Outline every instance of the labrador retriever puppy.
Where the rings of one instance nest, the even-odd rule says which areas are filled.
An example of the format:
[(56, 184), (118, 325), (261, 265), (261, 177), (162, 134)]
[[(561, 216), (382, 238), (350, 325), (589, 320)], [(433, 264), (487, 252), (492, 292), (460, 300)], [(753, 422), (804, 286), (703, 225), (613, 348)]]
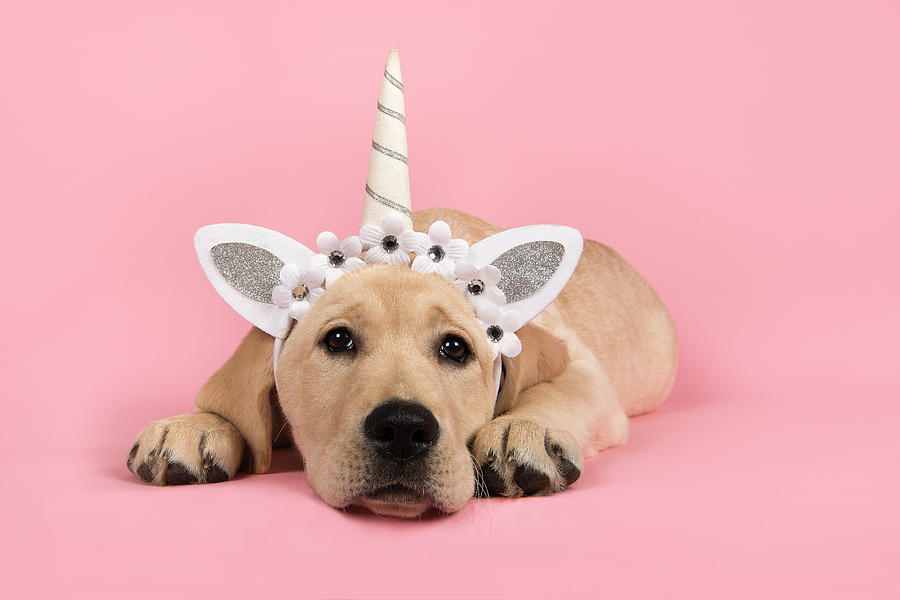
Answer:
[[(516, 358), (504, 357), (500, 390), (495, 387), (491, 349), (472, 307), (447, 278), (392, 265), (367, 266), (344, 275), (322, 295), (284, 341), (274, 376), (272, 337), (258, 329), (251, 330), (228, 361), (204, 384), (196, 400), (198, 411), (153, 422), (139, 433), (126, 460), (129, 469), (142, 480), (158, 485), (222, 482), (233, 477), (242, 465), (251, 473), (268, 472), (273, 447), (290, 443), (299, 449), (309, 484), (324, 501), (334, 507), (362, 506), (382, 515), (414, 517), (432, 508), (447, 514), (460, 510), (473, 496), (499, 495), (509, 497), (553, 494), (578, 480), (586, 457), (627, 441), (628, 418), (652, 410), (667, 397), (675, 377), (678, 351), (674, 323), (652, 287), (614, 251), (598, 242), (585, 241), (581, 259), (564, 290), (544, 311), (517, 332), (524, 348)], [(414, 226), (418, 231), (442, 219), (461, 237), (474, 243), (502, 230), (480, 219), (447, 208), (414, 212)]]

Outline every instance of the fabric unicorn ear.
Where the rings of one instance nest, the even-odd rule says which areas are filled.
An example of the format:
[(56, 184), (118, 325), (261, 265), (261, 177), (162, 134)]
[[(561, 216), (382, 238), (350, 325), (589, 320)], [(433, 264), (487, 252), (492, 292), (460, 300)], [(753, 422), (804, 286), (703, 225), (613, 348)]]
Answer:
[(555, 225), (535, 225), (510, 229), (486, 238), (470, 247), (467, 261), (480, 270), (490, 264), (500, 270), (500, 280), (496, 285), (505, 296), (506, 302), (502, 307), (503, 311), (515, 316), (517, 323), (510, 323), (514, 331), (535, 317), (549, 305), (563, 289), (576, 267), (583, 249), (583, 239), (579, 231), (570, 227)]
[(315, 253), (291, 238), (275, 231), (260, 227), (241, 224), (216, 224), (202, 227), (195, 233), (194, 242), (199, 261), (207, 277), (220, 296), (238, 313), (255, 326), (278, 339), (284, 338), (291, 328), (291, 311), (275, 304), (272, 295), (275, 288), (282, 285), (282, 270), (287, 264), (305, 268)]

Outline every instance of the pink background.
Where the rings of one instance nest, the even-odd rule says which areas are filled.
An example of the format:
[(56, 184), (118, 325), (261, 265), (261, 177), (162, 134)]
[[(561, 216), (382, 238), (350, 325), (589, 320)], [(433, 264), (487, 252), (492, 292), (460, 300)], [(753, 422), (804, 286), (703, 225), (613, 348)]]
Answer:
[[(2, 298), (2, 580), (15, 596), (67, 593), (121, 597), (646, 597), (897, 597), (900, 398), (899, 354), (900, 6), (896, 1), (709, 2), (595, 2), (577, 7), (512, 3), (383, 4), (178, 2), (3, 2), (0, 14), (0, 216), (4, 224)], [(349, 235), (357, 226), (383, 59), (390, 47), (400, 48), (405, 79), (414, 202), (418, 208), (448, 204), (509, 226), (549, 221), (570, 224), (616, 248), (651, 281), (671, 310), (681, 333), (682, 360), (673, 395), (657, 413), (633, 421), (630, 444), (592, 459), (580, 484), (552, 498), (476, 501), (454, 517), (405, 523), (334, 511), (315, 498), (290, 454), (279, 454), (273, 473), (216, 485), (158, 489), (140, 483), (123, 466), (132, 438), (149, 420), (191, 411), (196, 389), (233, 349), (248, 326), (218, 299), (195, 262), (190, 236), (202, 224), (231, 220), (269, 226), (311, 243), (323, 228)]]

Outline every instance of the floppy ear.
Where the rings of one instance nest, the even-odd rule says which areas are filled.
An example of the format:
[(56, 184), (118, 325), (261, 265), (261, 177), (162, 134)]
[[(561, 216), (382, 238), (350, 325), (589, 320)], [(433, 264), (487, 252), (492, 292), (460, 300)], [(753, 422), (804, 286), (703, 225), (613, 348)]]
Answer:
[(272, 300), (272, 291), (280, 282), (280, 272), (284, 264), (306, 265), (314, 253), (298, 242), (280, 233), (265, 228), (242, 224), (216, 224), (202, 227), (197, 231), (194, 238), (195, 248), (203, 270), (217, 292), (232, 308), (256, 327), (277, 338), (286, 337), (290, 327), (290, 317), (285, 310), (275, 305)]
[(503, 309), (514, 309), (521, 318), (520, 327), (532, 319), (549, 305), (552, 300), (560, 293), (574, 271), (583, 249), (583, 239), (579, 231), (570, 227), (555, 225), (536, 225), (510, 229), (486, 238), (470, 247), (468, 261), (478, 268), (491, 264), (499, 268), (501, 272), (501, 279), (497, 286), (506, 294), (507, 303)]

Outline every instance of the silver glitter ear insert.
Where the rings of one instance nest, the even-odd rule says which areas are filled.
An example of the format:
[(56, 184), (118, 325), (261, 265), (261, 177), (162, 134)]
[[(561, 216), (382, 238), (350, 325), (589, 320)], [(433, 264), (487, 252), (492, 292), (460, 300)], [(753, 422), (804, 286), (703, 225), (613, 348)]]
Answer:
[(221, 223), (202, 227), (194, 234), (194, 248), (201, 267), (218, 295), (241, 316), (258, 328), (274, 337), (283, 337), (287, 333), (290, 317), (282, 308), (274, 304), (271, 297), (272, 291), (280, 283), (280, 272), (285, 264), (306, 265), (315, 253), (290, 237), (269, 229), (243, 224)]
[(251, 244), (239, 242), (219, 243), (210, 249), (212, 261), (218, 271), (230, 285), (245, 296), (264, 303), (272, 303), (272, 291), (280, 282), (280, 272), (285, 262), (267, 250)]
[(495, 259), (491, 264), (500, 269), (502, 276), (497, 286), (506, 296), (508, 303), (516, 302), (534, 294), (549, 281), (561, 264), (565, 251), (563, 244), (553, 241), (533, 241), (516, 246), (505, 252)]

